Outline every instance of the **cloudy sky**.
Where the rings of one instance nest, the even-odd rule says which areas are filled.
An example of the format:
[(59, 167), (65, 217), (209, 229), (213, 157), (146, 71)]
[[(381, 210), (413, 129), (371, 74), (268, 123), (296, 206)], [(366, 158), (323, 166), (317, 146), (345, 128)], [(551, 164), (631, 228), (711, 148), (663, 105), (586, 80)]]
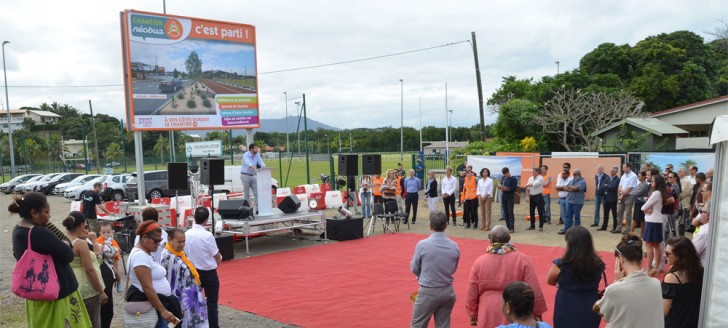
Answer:
[[(422, 120), (423, 125), (445, 126), (445, 83), (448, 87), (448, 107), (454, 111), (452, 121), (454, 126), (470, 126), (479, 122), (476, 84), (471, 46), (468, 42), (385, 58), (319, 68), (273, 73), (282, 70), (392, 54), (470, 40), (471, 31), (476, 32), (485, 99), (499, 86), (502, 76), (512, 75), (537, 78), (556, 73), (558, 60), (561, 72), (577, 68), (580, 57), (602, 43), (632, 44), (650, 35), (687, 29), (708, 38), (707, 33), (718, 25), (718, 19), (728, 18), (728, 1), (656, 1), (510, 0), (444, 1), (316, 0), (280, 1), (209, 0), (203, 1), (169, 0), (166, 13), (256, 25), (261, 117), (282, 118), (285, 114), (284, 91), (289, 95), (288, 113), (294, 116), (299, 95), (306, 93), (309, 117), (340, 128), (399, 126), (401, 85), (403, 89), (405, 126), (420, 127), (419, 104), (421, 98)], [(11, 41), (5, 48), (10, 107), (37, 106), (44, 102), (66, 103), (87, 112), (90, 98), (96, 112), (123, 118), (125, 114), (119, 22), (119, 12), (125, 8), (162, 13), (162, 1), (94, 0), (53, 1), (4, 1), (0, 13), (0, 40)], [(496, 118), (486, 111), (486, 122)], [(5, 108), (5, 95), (1, 92), (2, 108)]]

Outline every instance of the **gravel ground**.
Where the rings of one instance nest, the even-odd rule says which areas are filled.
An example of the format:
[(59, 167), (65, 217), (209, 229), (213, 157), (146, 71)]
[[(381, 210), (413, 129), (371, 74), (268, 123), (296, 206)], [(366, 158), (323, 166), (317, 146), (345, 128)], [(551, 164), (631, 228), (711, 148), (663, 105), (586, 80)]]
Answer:
[[(10, 292), (10, 278), (15, 261), (12, 255), (12, 247), (11, 234), (13, 227), (20, 219), (3, 210), (5, 214), (0, 222), (0, 308), (0, 327), (25, 327), (25, 313), (23, 300)], [(524, 202), (515, 206), (516, 232), (513, 236), (514, 243), (523, 243), (552, 246), (564, 246), (563, 236), (556, 233), (562, 227), (557, 225), (559, 208), (557, 203), (552, 200), (552, 225), (546, 225), (543, 232), (525, 230), (530, 224), (524, 219), (528, 214), (528, 204)], [(304, 233), (293, 238), (290, 234), (282, 233), (274, 234), (254, 239), (250, 241), (251, 256), (258, 256), (270, 253), (324, 244), (325, 242), (318, 239), (318, 233)], [(247, 312), (240, 311), (220, 305), (220, 322), (222, 327), (295, 327)], [(609, 252), (618, 242), (622, 235), (605, 232), (596, 232), (596, 228), (587, 228), (593, 233), (596, 249)], [(51, 208), (51, 222), (61, 227), (61, 221), (69, 211), (70, 203), (59, 196), (49, 196)], [(427, 209), (421, 196), (418, 221), (407, 229), (406, 225), (402, 227), (402, 232), (423, 234), (423, 238), (430, 232), (426, 217)], [(451, 226), (445, 232), (450, 236), (466, 238), (483, 239), (485, 245), (488, 233), (484, 231)], [(120, 293), (114, 294), (115, 316), (112, 327), (123, 327), (119, 315), (124, 308)], [(588, 226), (593, 222), (594, 202), (588, 202), (582, 210), (582, 224)], [(235, 259), (246, 258), (244, 242), (234, 244)], [(493, 225), (504, 223), (496, 220), (500, 217), (500, 205), (493, 204)], [(11, 195), (0, 194), (0, 204), (4, 209), (12, 200)], [(336, 212), (329, 210), (327, 214), (330, 218)], [(376, 233), (381, 233), (381, 229), (376, 229)], [(224, 285), (220, 290), (224, 293)]]

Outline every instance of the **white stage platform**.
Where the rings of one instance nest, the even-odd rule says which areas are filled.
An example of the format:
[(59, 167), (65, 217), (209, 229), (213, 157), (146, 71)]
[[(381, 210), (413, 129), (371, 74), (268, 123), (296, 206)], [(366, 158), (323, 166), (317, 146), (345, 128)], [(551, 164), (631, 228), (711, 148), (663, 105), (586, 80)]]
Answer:
[(223, 234), (241, 235), (245, 237), (246, 249), (246, 253), (250, 255), (249, 248), (249, 237), (256, 234), (267, 233), (276, 231), (289, 230), (300, 228), (305, 228), (322, 229), (324, 234), (324, 239), (329, 240), (326, 231), (326, 218), (323, 211), (299, 212), (286, 214), (276, 208), (272, 208), (272, 215), (264, 216), (256, 216), (254, 220), (247, 220), (223, 219)]

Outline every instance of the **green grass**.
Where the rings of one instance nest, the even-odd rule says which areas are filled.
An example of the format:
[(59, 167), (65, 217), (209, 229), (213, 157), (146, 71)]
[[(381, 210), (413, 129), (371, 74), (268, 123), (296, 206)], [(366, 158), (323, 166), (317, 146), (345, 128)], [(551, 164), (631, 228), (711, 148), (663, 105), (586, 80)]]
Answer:
[[(300, 158), (294, 158), (289, 162), (288, 157), (284, 154), (279, 163), (279, 158), (264, 158), (264, 162), (272, 171), (272, 177), (279, 181), (279, 186), (290, 187), (306, 184), (306, 164), (304, 159)], [(400, 154), (382, 154), (382, 169), (383, 173), (389, 169), (393, 169), (397, 168), (397, 163), (401, 161), (406, 171), (411, 167), (411, 154), (404, 154), (404, 160), (400, 161)], [(330, 175), (329, 161), (312, 161), (309, 162), (310, 182), (313, 184), (321, 183), (320, 174)], [(166, 170), (166, 164), (144, 164), (145, 171), (158, 170)], [(240, 155), (236, 155), (234, 162), (231, 162), (229, 156), (225, 156), (225, 165), (241, 165)], [(338, 175), (338, 171), (337, 154), (332, 154), (334, 161), (334, 175)], [(127, 162), (127, 168), (128, 172), (136, 172), (136, 167), (133, 162)], [(124, 170), (123, 162), (121, 166), (114, 168), (114, 173), (122, 173)], [(7, 173), (4, 177), (4, 181), (9, 181), (11, 176)], [(77, 169), (75, 173), (85, 173), (85, 169)], [(95, 174), (97, 170), (91, 169), (88, 174)], [(361, 171), (361, 155), (360, 157), (360, 173)], [(103, 173), (103, 167), (100, 171)], [(70, 169), (69, 172), (75, 172)], [(0, 182), (3, 181), (0, 177)]]

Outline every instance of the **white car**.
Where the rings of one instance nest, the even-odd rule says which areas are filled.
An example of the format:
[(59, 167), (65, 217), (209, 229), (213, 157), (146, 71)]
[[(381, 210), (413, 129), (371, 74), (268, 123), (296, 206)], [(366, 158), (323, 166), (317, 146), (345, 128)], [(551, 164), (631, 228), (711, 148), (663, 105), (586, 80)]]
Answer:
[(22, 194), (25, 193), (25, 189), (26, 185), (30, 184), (34, 184), (36, 183), (44, 177), (44, 175), (39, 175), (34, 177), (33, 177), (24, 183), (19, 184), (15, 186), (13, 192)]
[(131, 174), (125, 174), (108, 175), (104, 176), (104, 179), (100, 181), (103, 185), (102, 189), (101, 196), (105, 201), (122, 201), (125, 197), (125, 193), (124, 193), (127, 181), (132, 178)]
[(97, 174), (92, 174), (88, 175), (83, 175), (76, 178), (69, 182), (59, 184), (54, 188), (53, 193), (55, 195), (63, 195), (66, 189), (71, 187), (80, 186), (91, 180), (101, 177), (101, 175)]
[(72, 200), (80, 200), (81, 194), (85, 191), (92, 190), (95, 183), (100, 182), (104, 180), (106, 176), (101, 176), (96, 178), (89, 181), (82, 185), (68, 188), (65, 190), (63, 195), (65, 199)]
[(53, 173), (44, 176), (40, 179), (35, 181), (26, 183), (23, 187), (21, 191), (20, 189), (16, 187), (16, 192), (18, 193), (22, 193), (22, 194), (30, 192), (37, 191), (37, 187), (50, 181), (61, 173)]

